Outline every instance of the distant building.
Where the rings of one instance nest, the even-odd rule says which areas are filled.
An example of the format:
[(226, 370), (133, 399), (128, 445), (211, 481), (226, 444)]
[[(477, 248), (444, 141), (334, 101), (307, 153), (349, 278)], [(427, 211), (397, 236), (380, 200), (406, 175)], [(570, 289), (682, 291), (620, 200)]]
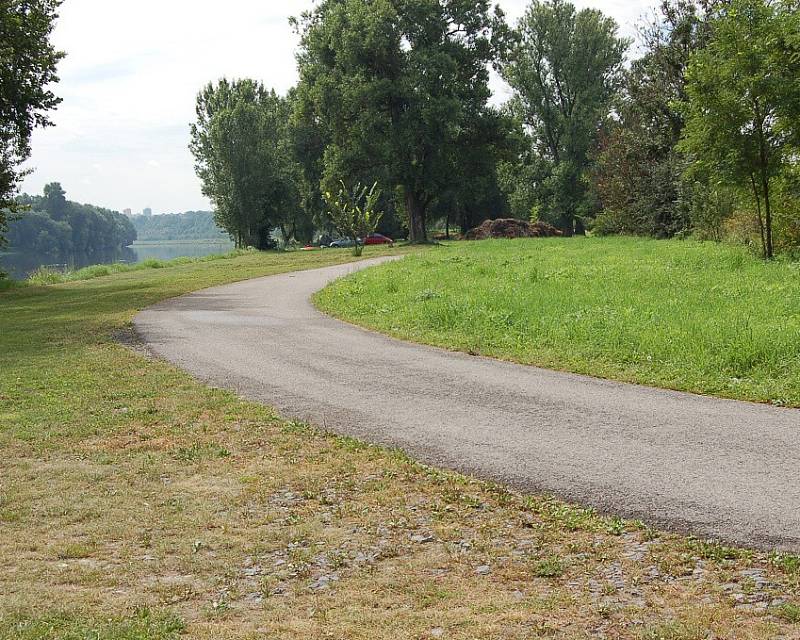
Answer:
[(132, 217), (132, 211), (130, 208), (126, 208), (123, 210), (123, 214), (129, 218)]
[(148, 207), (143, 209), (143, 214), (145, 217), (149, 217), (152, 216), (152, 209)]

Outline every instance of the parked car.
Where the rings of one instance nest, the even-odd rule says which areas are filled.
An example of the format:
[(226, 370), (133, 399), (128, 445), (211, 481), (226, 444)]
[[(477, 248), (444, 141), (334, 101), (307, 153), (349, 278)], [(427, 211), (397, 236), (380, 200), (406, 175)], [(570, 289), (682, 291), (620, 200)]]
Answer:
[(340, 238), (331, 242), (329, 246), (331, 248), (349, 248), (354, 246), (352, 239), (348, 238)]
[(393, 240), (387, 236), (377, 233), (368, 235), (364, 243), (366, 245), (394, 244)]

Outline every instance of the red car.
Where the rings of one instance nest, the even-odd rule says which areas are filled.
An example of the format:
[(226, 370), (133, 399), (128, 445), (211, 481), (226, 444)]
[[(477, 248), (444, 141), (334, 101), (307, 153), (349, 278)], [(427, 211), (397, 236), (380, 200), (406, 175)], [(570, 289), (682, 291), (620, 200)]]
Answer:
[(390, 238), (381, 234), (376, 233), (374, 234), (370, 234), (364, 241), (364, 245), (374, 245), (387, 244), (391, 245), (395, 242)]

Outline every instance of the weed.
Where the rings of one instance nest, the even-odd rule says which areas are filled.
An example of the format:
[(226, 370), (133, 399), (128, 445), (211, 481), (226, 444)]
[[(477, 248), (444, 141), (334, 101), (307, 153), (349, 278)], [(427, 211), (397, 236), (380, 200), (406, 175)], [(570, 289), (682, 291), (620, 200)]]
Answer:
[(562, 576), (565, 571), (565, 564), (561, 559), (555, 556), (551, 556), (534, 562), (532, 568), (533, 575), (545, 578), (554, 578)]
[(776, 614), (780, 619), (793, 624), (800, 623), (800, 606), (792, 603), (784, 603), (777, 608)]
[(710, 636), (708, 630), (699, 624), (674, 621), (649, 627), (641, 635), (641, 640), (708, 640)]
[(703, 559), (717, 562), (721, 562), (727, 560), (735, 560), (748, 557), (750, 554), (747, 550), (730, 547), (713, 540), (701, 540), (694, 538), (688, 538), (687, 543), (689, 551)]
[(82, 543), (72, 543), (63, 547), (57, 551), (57, 557), (62, 560), (69, 559), (82, 559), (90, 557), (94, 551), (94, 545)]
[(770, 564), (785, 573), (791, 575), (800, 575), (800, 556), (789, 554), (775, 553), (770, 556)]

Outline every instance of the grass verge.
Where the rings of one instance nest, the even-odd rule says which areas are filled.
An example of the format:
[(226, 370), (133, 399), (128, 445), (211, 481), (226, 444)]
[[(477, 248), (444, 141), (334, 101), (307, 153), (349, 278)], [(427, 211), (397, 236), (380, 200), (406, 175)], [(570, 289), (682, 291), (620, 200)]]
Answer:
[(734, 247), (708, 243), (617, 238), (496, 241), (455, 244), (353, 275), (328, 287), (315, 298), (321, 308), (338, 317), (405, 339), (524, 363), (642, 384), (800, 408), (800, 263), (763, 262)]
[(319, 432), (306, 425), (279, 419), (267, 408), (240, 400), (232, 393), (206, 388), (172, 366), (145, 358), (118, 344), (112, 336), (126, 327), (138, 309), (165, 298), (222, 282), (351, 260), (348, 251), (257, 255), (131, 272), (48, 287), (21, 287), (0, 295), (0, 639), (172, 640), (176, 638), (531, 638), (793, 638), (800, 599), (800, 561), (794, 556), (759, 554), (661, 533), (543, 497), (524, 496), (494, 485), (419, 465), (402, 454)]
[(75, 270), (62, 271), (42, 266), (32, 273), (24, 283), (36, 286), (42, 286), (87, 280), (119, 273), (124, 273), (149, 269), (158, 269), (173, 266), (178, 266), (220, 260), (226, 260), (251, 254), (255, 250), (235, 250), (224, 253), (215, 254), (199, 257), (180, 257), (169, 260), (150, 258), (134, 264), (122, 263), (98, 264)]

